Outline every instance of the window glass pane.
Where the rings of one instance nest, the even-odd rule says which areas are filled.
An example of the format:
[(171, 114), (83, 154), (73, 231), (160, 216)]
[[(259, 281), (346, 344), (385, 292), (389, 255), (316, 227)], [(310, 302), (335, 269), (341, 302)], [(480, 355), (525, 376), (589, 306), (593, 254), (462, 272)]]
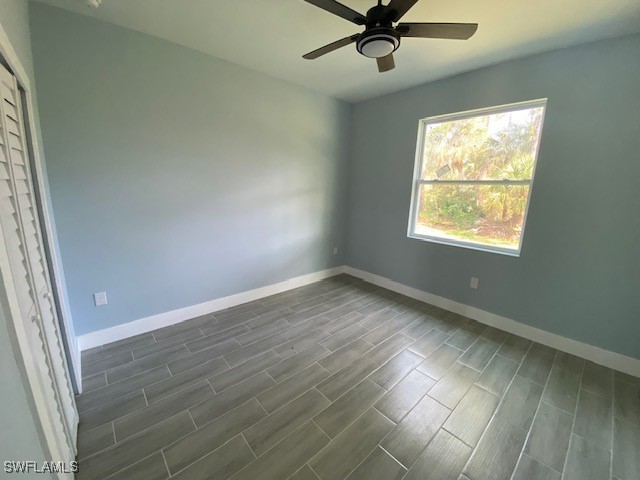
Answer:
[(532, 178), (538, 140), (541, 130), (543, 106), (522, 108), (510, 111), (486, 114), (436, 123), (427, 123), (425, 133), (421, 179), (426, 180), (526, 180)]
[(442, 239), (455, 240), (516, 250), (519, 246), (530, 185), (475, 185), (427, 184), (420, 187), (414, 233)]

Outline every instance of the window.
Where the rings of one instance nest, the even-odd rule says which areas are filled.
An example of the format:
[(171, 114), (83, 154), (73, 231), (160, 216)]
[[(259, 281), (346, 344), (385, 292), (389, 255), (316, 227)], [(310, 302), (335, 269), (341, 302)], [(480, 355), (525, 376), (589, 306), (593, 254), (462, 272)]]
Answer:
[(408, 236), (418, 239), (517, 256), (520, 252), (544, 115), (546, 99), (422, 119), (420, 122)]

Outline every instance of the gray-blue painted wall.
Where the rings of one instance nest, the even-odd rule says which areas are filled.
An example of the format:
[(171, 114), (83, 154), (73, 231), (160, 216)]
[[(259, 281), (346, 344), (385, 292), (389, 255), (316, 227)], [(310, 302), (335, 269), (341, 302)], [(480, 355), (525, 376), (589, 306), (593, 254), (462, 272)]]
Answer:
[[(547, 53), (497, 65), (350, 106), (303, 89), (148, 36), (34, 3), (31, 11), (32, 36), (47, 164), (74, 322), (81, 334), (271, 283), (345, 262), (355, 267), (555, 333), (640, 358), (640, 200), (638, 196), (640, 136), (640, 36), (630, 36)], [(549, 99), (536, 177), (521, 258), (516, 258), (407, 239), (406, 234), (418, 120), (422, 117), (538, 98)], [(90, 293), (105, 290), (109, 296), (109, 306), (93, 307)], [(470, 290), (469, 277), (480, 277), (480, 289)], [(333, 245), (340, 247), (340, 255), (332, 256)]]
[[(156, 38), (33, 2), (30, 9), (32, 40), (44, 144), (51, 191), (72, 313), (78, 335), (263, 286), (343, 263), (345, 186), (350, 105)], [(109, 305), (94, 307), (92, 292), (107, 291)], [(339, 255), (333, 255), (333, 246), (339, 246)]]
[[(399, 92), (354, 105), (352, 125), (352, 149), (349, 175), (348, 264), (429, 292), (517, 320), (519, 322), (640, 359), (640, 36), (629, 36), (516, 60)], [(419, 118), (539, 98), (549, 99), (521, 257), (517, 258), (410, 239), (406, 237), (418, 122)], [(480, 277), (480, 289), (469, 289), (470, 276)]]

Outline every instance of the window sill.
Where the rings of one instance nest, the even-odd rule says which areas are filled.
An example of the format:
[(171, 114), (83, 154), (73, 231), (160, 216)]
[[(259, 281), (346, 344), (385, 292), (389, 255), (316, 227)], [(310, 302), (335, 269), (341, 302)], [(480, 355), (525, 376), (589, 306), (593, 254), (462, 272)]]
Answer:
[(475, 243), (456, 240), (439, 238), (425, 235), (421, 235), (413, 233), (408, 233), (408, 238), (444, 245), (469, 249), (479, 251), (504, 255), (514, 257), (520, 257), (520, 249), (511, 249), (479, 244)]

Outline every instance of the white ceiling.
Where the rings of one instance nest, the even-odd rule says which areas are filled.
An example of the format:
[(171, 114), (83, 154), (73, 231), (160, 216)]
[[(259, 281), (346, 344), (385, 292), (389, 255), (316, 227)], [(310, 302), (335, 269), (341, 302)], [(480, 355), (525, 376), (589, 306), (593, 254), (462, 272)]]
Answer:
[[(348, 101), (358, 101), (516, 57), (640, 31), (640, 0), (421, 0), (402, 20), (418, 22), (479, 22), (478, 32), (469, 41), (405, 39), (395, 55), (397, 69), (383, 74), (377, 73), (376, 61), (360, 56), (352, 45), (312, 61), (301, 59), (302, 54), (363, 29), (300, 0), (103, 0), (100, 9), (87, 8), (85, 0), (37, 0), (146, 33)], [(375, 0), (342, 0), (346, 5), (363, 13), (375, 4)]]

